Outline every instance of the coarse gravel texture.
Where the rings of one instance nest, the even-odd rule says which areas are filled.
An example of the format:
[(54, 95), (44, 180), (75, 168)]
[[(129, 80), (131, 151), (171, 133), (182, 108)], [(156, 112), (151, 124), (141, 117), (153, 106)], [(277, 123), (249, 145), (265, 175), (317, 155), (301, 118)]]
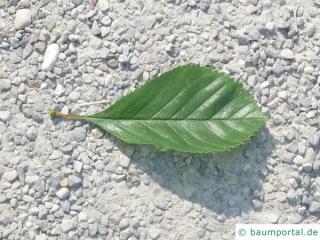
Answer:
[[(235, 0), (231, 1), (215, 0), (56, 0), (0, 0), (0, 239), (30, 239), (41, 240), (70, 239), (155, 240), (233, 239), (236, 223), (318, 223), (320, 215), (320, 155), (319, 151), (320, 63), (320, 0)], [(230, 152), (216, 154), (194, 155), (175, 152), (160, 152), (151, 147), (128, 145), (87, 123), (67, 121), (51, 120), (47, 113), (48, 109), (79, 114), (90, 114), (102, 109), (154, 76), (183, 63), (196, 63), (215, 67), (235, 77), (251, 90), (264, 111), (270, 112), (272, 120), (248, 143)], [(107, 100), (106, 104), (84, 106), (80, 103)]]

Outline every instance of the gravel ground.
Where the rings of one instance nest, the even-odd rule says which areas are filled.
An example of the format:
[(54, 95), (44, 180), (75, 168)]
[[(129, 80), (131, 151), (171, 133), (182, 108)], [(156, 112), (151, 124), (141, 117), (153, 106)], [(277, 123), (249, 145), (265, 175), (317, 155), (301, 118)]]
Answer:
[[(186, 239), (233, 239), (235, 223), (318, 223), (320, 215), (320, 155), (319, 151), (320, 49), (320, 0), (235, 0), (231, 1), (215, 0), (109, 0), (0, 0), (0, 206), (0, 239), (110, 239), (114, 240), (159, 239), (171, 240)], [(159, 152), (151, 147), (130, 146), (88, 124), (79, 122), (52, 121), (47, 114), (48, 109), (76, 113), (87, 114), (99, 111), (152, 77), (177, 65), (192, 62), (215, 67), (238, 78), (253, 92), (257, 100), (272, 117), (266, 128), (244, 146), (228, 153), (208, 155), (193, 155), (176, 152)], [(81, 103), (106, 100), (104, 105), (81, 106)]]

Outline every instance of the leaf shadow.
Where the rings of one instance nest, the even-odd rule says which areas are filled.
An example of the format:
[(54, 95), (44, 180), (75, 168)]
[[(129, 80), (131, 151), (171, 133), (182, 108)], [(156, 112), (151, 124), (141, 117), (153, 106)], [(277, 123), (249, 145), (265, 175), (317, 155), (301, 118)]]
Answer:
[[(274, 139), (267, 129), (265, 128), (260, 130), (256, 137), (249, 141), (245, 144), (229, 152), (212, 154), (189, 154), (172, 151), (166, 152), (161, 152), (150, 146), (135, 146), (134, 153), (130, 156), (132, 165), (142, 171), (144, 176), (152, 182), (175, 194), (180, 198), (199, 205), (215, 213), (224, 215), (226, 218), (240, 216), (249, 212), (253, 207), (252, 200), (261, 198), (262, 185), (267, 173), (267, 159), (271, 157), (274, 146)], [(125, 149), (126, 144), (115, 140), (115, 145), (126, 155)], [(143, 185), (145, 180), (140, 179)], [(130, 187), (134, 187), (129, 183)]]

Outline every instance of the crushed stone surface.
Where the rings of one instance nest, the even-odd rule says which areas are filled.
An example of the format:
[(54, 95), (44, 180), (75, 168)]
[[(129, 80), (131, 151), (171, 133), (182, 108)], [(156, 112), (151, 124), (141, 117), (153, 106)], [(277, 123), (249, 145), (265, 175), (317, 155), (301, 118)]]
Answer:
[[(318, 223), (320, 215), (320, 116), (320, 58), (320, 4), (318, 0), (299, 1), (243, 0), (226, 1), (214, 0), (56, 0), (0, 0), (0, 239), (58, 240), (63, 239), (154, 240), (233, 239), (236, 223)], [(235, 150), (226, 153), (195, 155), (176, 152), (160, 152), (151, 147), (128, 145), (87, 123), (67, 121), (51, 120), (47, 113), (49, 109), (76, 114), (91, 114), (103, 109), (155, 76), (183, 63), (196, 63), (217, 68), (237, 78), (252, 92), (264, 111), (269, 112), (272, 119), (253, 139)], [(80, 103), (108, 100), (106, 104), (84, 106)]]

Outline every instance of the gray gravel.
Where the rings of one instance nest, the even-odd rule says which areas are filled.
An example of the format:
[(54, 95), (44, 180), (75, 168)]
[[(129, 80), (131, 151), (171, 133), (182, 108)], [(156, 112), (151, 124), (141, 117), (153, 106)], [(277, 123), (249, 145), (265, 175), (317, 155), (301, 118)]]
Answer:
[[(109, 239), (115, 240), (158, 239), (172, 240), (217, 239), (233, 239), (235, 223), (318, 223), (320, 215), (320, 133), (319, 129), (320, 85), (319, 57), (320, 49), (320, 2), (316, 0), (279, 0), (222, 1), (214, 0), (146, 0), (142, 1), (114, 0), (39, 0), (0, 0), (0, 235), (0, 239), (34, 239), (38, 240), (71, 239)], [(272, 117), (266, 128), (248, 143), (231, 152), (207, 155), (193, 155), (174, 152), (161, 153), (151, 147), (129, 146), (86, 123), (53, 121), (47, 115), (48, 108), (67, 113), (90, 114), (103, 109), (147, 80), (177, 65), (190, 62), (213, 66), (240, 79), (254, 94), (257, 100)], [(81, 103), (106, 100), (106, 104), (81, 106)]]

